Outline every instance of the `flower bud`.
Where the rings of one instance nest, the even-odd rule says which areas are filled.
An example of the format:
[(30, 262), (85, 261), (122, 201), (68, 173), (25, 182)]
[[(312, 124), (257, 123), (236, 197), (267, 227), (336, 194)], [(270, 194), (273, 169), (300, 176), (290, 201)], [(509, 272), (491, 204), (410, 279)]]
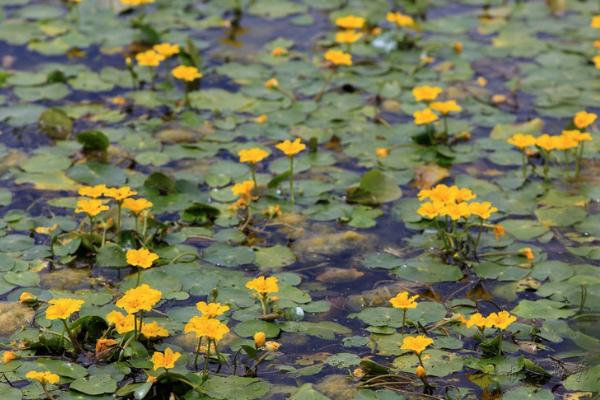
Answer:
[(15, 353), (11, 351), (5, 351), (2, 355), (2, 363), (5, 364), (9, 363), (10, 362), (19, 358), (19, 356)]
[(426, 375), (426, 371), (424, 367), (419, 365), (416, 369), (416, 373), (417, 377), (422, 378), (424, 378)]
[(271, 352), (273, 351), (277, 351), (281, 346), (281, 344), (277, 342), (273, 341), (269, 341), (265, 343), (265, 348), (266, 350)]
[(260, 331), (255, 333), (254, 338), (255, 347), (258, 348), (263, 347), (265, 344), (266, 339), (266, 335), (264, 332)]
[(26, 291), (21, 294), (19, 298), (19, 302), (22, 304), (30, 304), (34, 303), (38, 301), (37, 297)]
[(361, 368), (355, 368), (352, 373), (355, 378), (360, 379), (365, 376), (365, 373), (363, 369)]

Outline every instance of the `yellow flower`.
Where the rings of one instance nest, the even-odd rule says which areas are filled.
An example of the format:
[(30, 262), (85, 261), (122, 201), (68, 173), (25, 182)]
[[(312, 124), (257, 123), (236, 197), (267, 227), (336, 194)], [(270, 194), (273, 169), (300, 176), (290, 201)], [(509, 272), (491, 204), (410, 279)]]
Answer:
[(147, 249), (143, 248), (138, 250), (132, 249), (127, 250), (126, 255), (126, 260), (129, 265), (139, 267), (145, 269), (150, 268), (152, 265), (159, 257), (157, 254), (150, 251)]
[(122, 4), (129, 6), (137, 6), (154, 3), (154, 0), (120, 0)]
[(362, 29), (365, 24), (365, 18), (357, 16), (351, 15), (347, 15), (349, 16), (340, 17), (335, 20), (336, 25), (341, 28), (346, 29)]
[(596, 68), (599, 69), (600, 69), (600, 55), (597, 55), (593, 57), (592, 60), (593, 61)]
[(492, 326), (502, 330), (506, 329), (510, 325), (518, 319), (506, 311), (501, 311), (501, 312), (489, 314), (486, 319), (487, 325), (485, 326)]
[(117, 202), (121, 202), (127, 198), (131, 197), (137, 194), (137, 192), (133, 191), (129, 186), (123, 186), (118, 188), (106, 188), (104, 195), (111, 198), (115, 199)]
[(254, 339), (255, 347), (258, 348), (262, 347), (265, 345), (266, 339), (266, 335), (264, 332), (260, 331), (258, 332), (256, 332), (253, 338)]
[(551, 136), (547, 134), (544, 134), (536, 138), (536, 140), (535, 145), (547, 151), (551, 151), (556, 149), (556, 141)]
[(102, 184), (98, 185), (92, 186), (84, 186), (80, 188), (79, 187), (78, 193), (79, 195), (96, 199), (104, 195), (104, 191), (107, 189), (106, 185)]
[(245, 286), (248, 289), (256, 291), (258, 294), (263, 295), (271, 293), (275, 293), (279, 291), (278, 283), (278, 279), (275, 277), (268, 277), (266, 278), (262, 276), (249, 281), (248, 281)]
[(579, 143), (573, 135), (567, 135), (569, 134), (565, 135), (553, 136), (552, 139), (553, 139), (555, 144), (554, 145), (557, 150), (566, 150), (571, 149), (576, 147), (580, 144)]
[(433, 343), (433, 339), (423, 335), (419, 335), (417, 336), (408, 336), (404, 337), (401, 347), (402, 350), (408, 350), (413, 351), (417, 354), (421, 354), (427, 347)]
[(2, 355), (2, 363), (5, 364), (9, 363), (10, 362), (19, 358), (19, 357), (15, 352), (9, 351), (4, 351)]
[(395, 308), (408, 309), (412, 309), (416, 308), (418, 304), (415, 300), (420, 296), (418, 295), (410, 296), (408, 292), (404, 291), (405, 292), (398, 293), (395, 297), (390, 299), (389, 301), (392, 305)]
[(133, 214), (138, 215), (142, 212), (153, 207), (153, 203), (143, 198), (136, 199), (132, 198), (125, 198), (122, 204), (122, 207), (131, 211)]
[(178, 44), (162, 43), (161, 44), (157, 44), (153, 46), (153, 50), (165, 57), (169, 57), (178, 54), (180, 51), (180, 47)]
[(276, 88), (279, 86), (279, 83), (277, 79), (275, 78), (271, 78), (264, 83), (265, 88), (271, 89)]
[(398, 12), (388, 12), (386, 16), (386, 20), (389, 22), (393, 23), (400, 27), (411, 27), (415, 25), (415, 23), (412, 17), (403, 14)]
[(536, 139), (533, 135), (518, 133), (511, 136), (507, 141), (510, 144), (520, 149), (524, 149), (528, 147), (532, 146), (536, 144)]
[(530, 260), (530, 261), (535, 259), (535, 255), (532, 249), (528, 247), (527, 247), (519, 250), (519, 254), (523, 256), (528, 260)]
[(258, 124), (263, 124), (267, 122), (268, 120), (268, 116), (264, 114), (261, 114), (254, 118), (254, 122)]
[(125, 97), (121, 96), (117, 96), (110, 99), (110, 103), (111, 103), (118, 106), (123, 106), (127, 104), (127, 100)]
[(475, 314), (471, 314), (468, 320), (463, 318), (463, 322), (467, 327), (468, 328), (475, 326), (479, 328), (482, 328), (486, 327), (487, 322), (485, 317), (480, 313), (473, 313)]
[(210, 318), (214, 318), (223, 314), (228, 311), (229, 311), (230, 307), (228, 305), (224, 305), (219, 303), (207, 303), (203, 301), (199, 301), (201, 302), (196, 303), (196, 307), (203, 317)]
[(324, 55), (325, 60), (335, 65), (339, 65), (352, 66), (352, 55), (340, 50), (332, 49), (327, 51)]
[(479, 86), (483, 87), (487, 86), (488, 81), (487, 80), (486, 78), (482, 77), (478, 77), (476, 81)]
[(254, 182), (251, 180), (247, 180), (240, 183), (238, 183), (231, 187), (231, 190), (233, 194), (238, 196), (242, 198), (243, 199), (247, 200), (252, 198), (252, 192), (254, 188)]
[(179, 65), (172, 70), (172, 75), (177, 79), (182, 80), (188, 82), (192, 82), (197, 79), (200, 79), (203, 75), (196, 67), (192, 66)]
[(441, 203), (442, 205), (467, 201), (474, 199), (476, 196), (470, 189), (464, 188), (460, 188), (456, 186), (448, 186), (444, 184), (437, 184), (434, 188), (421, 190), (418, 194), (418, 199), (420, 200), (429, 199), (435, 202)]
[(279, 150), (283, 152), (286, 156), (291, 157), (306, 149), (306, 145), (302, 143), (300, 138), (296, 138), (293, 142), (289, 140), (286, 140), (277, 144), (275, 147)]
[(426, 202), (421, 205), (417, 211), (418, 214), (423, 217), (429, 219), (433, 219), (440, 215), (440, 213), (443, 209), (443, 204), (436, 202)]
[(442, 92), (443, 90), (442, 88), (435, 86), (420, 86), (413, 88), (412, 93), (417, 102), (425, 101), (426, 102), (435, 100)]
[(574, 123), (577, 128), (582, 129), (586, 128), (595, 122), (598, 116), (594, 113), (589, 113), (585, 111), (581, 111), (577, 113), (576, 113), (573, 120)]
[(566, 130), (561, 132), (561, 135), (566, 137), (578, 143), (584, 141), (590, 141), (592, 140), (592, 136), (587, 132), (582, 132), (579, 130)]
[(29, 292), (25, 291), (20, 295), (19, 300), (20, 303), (25, 304), (30, 303), (37, 302), (38, 298)]
[(375, 149), (375, 153), (377, 157), (382, 158), (388, 157), (390, 153), (390, 151), (388, 148), (382, 147), (378, 147)]
[(130, 314), (126, 316), (121, 313), (117, 311), (112, 311), (105, 317), (110, 326), (115, 326), (116, 331), (120, 334), (124, 334), (130, 332), (134, 330), (135, 318), (134, 314)]
[(189, 321), (184, 328), (184, 333), (194, 333), (198, 338), (203, 337), (217, 341), (219, 341), (229, 332), (229, 328), (225, 324), (218, 320), (204, 317), (194, 316)]
[(346, 44), (350, 44), (355, 42), (359, 40), (363, 35), (361, 32), (359, 32), (352, 30), (345, 30), (343, 31), (337, 32), (335, 36), (335, 41), (338, 43)]
[(441, 113), (441, 114), (446, 115), (450, 113), (455, 112), (457, 113), (462, 111), (462, 107), (454, 100), (447, 100), (449, 101), (439, 102), (433, 102), (430, 104), (430, 108)]
[(591, 22), (590, 26), (593, 28), (598, 29), (600, 29), (600, 16), (593, 16)]
[(260, 148), (255, 147), (248, 149), (243, 149), (238, 152), (239, 160), (240, 162), (245, 163), (255, 164), (261, 161), (270, 155), (264, 150)]
[(48, 227), (42, 227), (42, 226), (34, 228), (35, 233), (39, 234), (48, 235), (52, 233), (58, 228), (58, 224), (53, 224), (52, 226)]
[(44, 386), (48, 384), (54, 384), (58, 383), (60, 379), (59, 375), (57, 375), (49, 371), (29, 371), (26, 375), (27, 378), (33, 380), (40, 382)]
[(491, 205), (493, 203), (485, 201), (480, 203), (478, 202), (474, 202), (469, 204), (469, 208), (470, 214), (475, 215), (482, 219), (489, 219), (492, 213), (494, 213), (499, 210)]
[(151, 288), (148, 284), (143, 284), (135, 288), (127, 290), (123, 296), (116, 302), (116, 306), (124, 309), (127, 313), (132, 314), (142, 311), (149, 311), (162, 299), (162, 293), (158, 290)]
[(459, 203), (453, 203), (445, 205), (442, 210), (440, 214), (443, 215), (448, 216), (454, 221), (455, 221), (461, 218), (467, 218), (471, 215), (471, 211), (469, 205), (464, 202)]
[(463, 44), (459, 41), (458, 41), (453, 44), (453, 49), (456, 54), (461, 54), (463, 50)]
[(279, 349), (281, 346), (281, 344), (275, 341), (267, 341), (264, 346), (266, 351), (273, 352), (279, 350)]
[(170, 369), (174, 368), (176, 361), (181, 357), (181, 353), (175, 352), (170, 348), (166, 348), (164, 353), (160, 352), (154, 352), (153, 357), (152, 355), (153, 371), (161, 368)]
[(352, 371), (352, 375), (357, 379), (361, 379), (362, 378), (365, 376), (365, 373), (363, 369), (359, 367), (357, 368), (356, 368)]
[(168, 330), (156, 322), (155, 321), (148, 323), (142, 323), (141, 334), (147, 339), (152, 339), (162, 337), (168, 337), (169, 335)]
[(500, 224), (496, 224), (493, 229), (496, 240), (498, 240), (503, 236), (504, 236), (506, 232), (504, 227)]
[(425, 108), (424, 110), (414, 112), (413, 115), (414, 119), (414, 123), (417, 125), (425, 125), (430, 124), (438, 120), (439, 119), (437, 115), (429, 108)]
[(288, 50), (285, 48), (280, 47), (276, 47), (271, 51), (271, 55), (276, 57), (288, 55)]
[(77, 201), (75, 213), (84, 213), (91, 217), (94, 217), (104, 211), (108, 211), (109, 207), (104, 204), (104, 201), (96, 199), (82, 199)]
[(64, 320), (68, 319), (71, 315), (79, 311), (81, 307), (85, 302), (82, 300), (70, 298), (58, 298), (54, 299), (50, 299), (48, 302), (49, 306), (46, 310), (46, 319), (51, 320), (61, 319)]
[(147, 50), (147, 51), (136, 54), (135, 58), (137, 62), (140, 66), (151, 67), (158, 67), (165, 58), (163, 55), (153, 50)]

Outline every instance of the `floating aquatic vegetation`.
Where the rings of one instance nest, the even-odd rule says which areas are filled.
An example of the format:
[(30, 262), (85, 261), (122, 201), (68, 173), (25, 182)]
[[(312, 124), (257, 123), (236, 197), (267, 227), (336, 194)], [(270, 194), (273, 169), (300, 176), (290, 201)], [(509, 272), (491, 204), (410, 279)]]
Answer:
[(0, 41), (4, 49), (0, 74), (0, 207), (0, 348), (0, 398), (97, 399), (357, 399), (594, 398), (600, 393), (598, 359), (599, 271), (597, 121), (600, 17), (597, 2), (406, 1), (222, 0), (0, 0)]

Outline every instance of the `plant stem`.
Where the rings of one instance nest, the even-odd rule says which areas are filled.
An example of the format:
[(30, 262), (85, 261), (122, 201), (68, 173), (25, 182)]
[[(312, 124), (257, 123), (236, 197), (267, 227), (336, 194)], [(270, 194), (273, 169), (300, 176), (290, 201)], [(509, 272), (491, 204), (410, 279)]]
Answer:
[(122, 211), (121, 202), (118, 202), (117, 205), (117, 212), (116, 229), (117, 239), (118, 243), (121, 243), (121, 221)]
[(254, 163), (250, 163), (250, 167), (252, 180), (254, 185), (253, 189), (252, 193), (253, 192), (257, 193), (258, 188), (256, 176), (256, 164)]
[(208, 375), (208, 370), (210, 355), (210, 351), (211, 339), (207, 338), (207, 348), (205, 358), (204, 366), (203, 370), (206, 375)]
[(83, 351), (83, 350), (77, 341), (69, 327), (65, 319), (61, 319), (62, 322), (70, 340), (75, 350), (79, 351)]
[(197, 370), (198, 364), (198, 360), (201, 346), (202, 340), (202, 335), (198, 340), (198, 344), (196, 350), (196, 352), (194, 360), (194, 369)]
[(575, 174), (575, 178), (578, 178), (580, 174), (581, 166), (581, 161), (583, 156), (584, 148), (584, 142), (579, 142), (579, 147), (576, 151), (576, 163)]
[(290, 175), (289, 182), (290, 198), (292, 206), (292, 208), (295, 204), (294, 185), (294, 156), (290, 157)]
[(480, 218), (479, 230), (475, 243), (475, 252), (476, 254), (479, 246), (480, 239), (482, 234), (483, 226), (484, 221), (483, 218)]

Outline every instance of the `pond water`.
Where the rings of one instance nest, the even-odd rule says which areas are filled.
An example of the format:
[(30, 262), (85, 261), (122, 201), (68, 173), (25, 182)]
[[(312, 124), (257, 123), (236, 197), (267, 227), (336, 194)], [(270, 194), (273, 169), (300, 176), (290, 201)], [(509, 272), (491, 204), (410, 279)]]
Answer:
[[(0, 344), (4, 353), (0, 367), (0, 399), (293, 399), (297, 400), (506, 399), (593, 399), (600, 394), (600, 229), (596, 113), (600, 111), (600, 8), (596, 1), (365, 0), (0, 0), (0, 205)], [(210, 311), (201, 302), (223, 305)]]

